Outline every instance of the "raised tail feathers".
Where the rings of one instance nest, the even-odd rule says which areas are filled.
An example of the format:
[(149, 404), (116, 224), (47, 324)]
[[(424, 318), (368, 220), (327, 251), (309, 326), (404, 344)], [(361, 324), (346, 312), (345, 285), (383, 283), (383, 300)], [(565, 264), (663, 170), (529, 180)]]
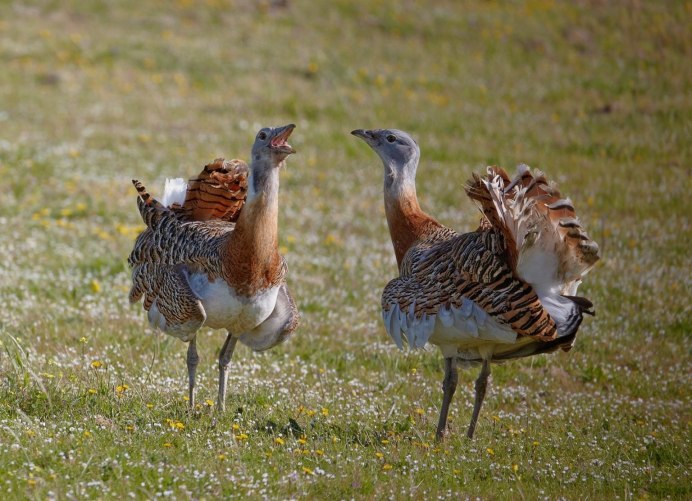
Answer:
[(228, 160), (218, 158), (204, 167), (198, 176), (190, 178), (184, 201), (179, 208), (173, 208), (178, 217), (186, 221), (202, 221), (214, 219), (235, 222), (238, 218), (247, 196), (249, 169), (244, 161), (236, 159)]
[(506, 260), (515, 274), (533, 288), (544, 310), (548, 313), (556, 328), (555, 338), (535, 347), (526, 347), (526, 355), (538, 352), (553, 351), (560, 348), (566, 351), (571, 348), (584, 314), (593, 314), (593, 305), (589, 300), (575, 295), (583, 277), (598, 260), (598, 245), (589, 238), (578, 219), (572, 201), (562, 197), (557, 187), (538, 171), (532, 173), (529, 167), (521, 165), (512, 181), (502, 168), (489, 167), (486, 176), (475, 175), (466, 185), (466, 191), (469, 197), (478, 203), (485, 217), (485, 221), (481, 227), (481, 231), (497, 231), (504, 236), (505, 245), (512, 247), (505, 250)]
[(503, 199), (502, 184), (502, 178), (492, 179), (482, 177), (474, 173), (472, 179), (467, 182), (465, 189), (467, 196), (479, 204), (481, 210), (485, 216), (485, 220), (482, 224), (483, 229), (493, 229), (500, 232), (504, 236), (505, 258), (511, 270), (516, 270), (519, 247), (516, 240), (516, 220), (509, 212)]
[(469, 197), (479, 203), (488, 223), (506, 235), (506, 244), (514, 248), (508, 250), (509, 262), (518, 275), (541, 292), (551, 292), (573, 296), (582, 278), (593, 266), (599, 258), (597, 244), (589, 238), (578, 219), (572, 203), (568, 198), (563, 198), (556, 186), (539, 171), (532, 172), (528, 166), (520, 165), (517, 173), (511, 181), (505, 171), (497, 167), (488, 167), (487, 176), (475, 176), (466, 184), (466, 191)]
[(138, 180), (133, 179), (132, 182), (138, 193), (137, 203), (140, 214), (144, 222), (148, 227), (152, 227), (159, 220), (161, 212), (167, 210), (166, 207), (157, 200), (150, 194), (142, 183)]

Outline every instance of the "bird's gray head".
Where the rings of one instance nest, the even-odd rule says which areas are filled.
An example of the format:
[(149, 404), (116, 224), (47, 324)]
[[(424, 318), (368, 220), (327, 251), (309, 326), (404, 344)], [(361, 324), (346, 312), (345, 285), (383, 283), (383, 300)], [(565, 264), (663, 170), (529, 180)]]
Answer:
[(270, 128), (262, 128), (257, 134), (252, 149), (252, 156), (253, 162), (269, 161), (272, 166), (278, 167), (288, 155), (296, 152), (286, 141), (295, 127), (294, 123), (280, 127)]
[(406, 132), (396, 129), (380, 129), (368, 130), (358, 129), (352, 131), (351, 134), (364, 140), (380, 157), (385, 167), (385, 183), (414, 181), (417, 166), (420, 155), (420, 149), (415, 140)]
[(279, 168), (287, 156), (296, 151), (286, 142), (295, 127), (294, 123), (280, 127), (261, 129), (257, 134), (252, 149), (252, 161), (250, 165), (250, 173), (248, 185), (248, 201), (252, 200), (260, 193), (272, 194), (269, 199), (275, 200), (275, 196), (278, 192), (279, 180)]

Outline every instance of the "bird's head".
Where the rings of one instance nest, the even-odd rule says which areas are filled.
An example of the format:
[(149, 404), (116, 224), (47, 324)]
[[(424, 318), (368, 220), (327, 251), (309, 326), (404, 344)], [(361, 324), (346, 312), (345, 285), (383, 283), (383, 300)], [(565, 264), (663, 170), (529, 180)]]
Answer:
[(253, 161), (269, 161), (273, 167), (278, 167), (288, 155), (295, 153), (295, 149), (287, 143), (287, 139), (291, 134), (296, 125), (290, 124), (284, 126), (272, 128), (262, 128), (257, 134), (252, 149), (252, 155)]
[(420, 154), (419, 146), (413, 138), (406, 132), (396, 129), (375, 129), (371, 130), (355, 129), (351, 134), (364, 140), (380, 157), (385, 167), (385, 182), (406, 181), (413, 181)]

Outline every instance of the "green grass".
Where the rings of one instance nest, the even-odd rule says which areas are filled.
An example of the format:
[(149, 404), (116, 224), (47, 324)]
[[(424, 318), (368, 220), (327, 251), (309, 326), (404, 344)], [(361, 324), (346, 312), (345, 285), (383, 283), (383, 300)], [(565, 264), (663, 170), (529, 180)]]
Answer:
[[(0, 487), (8, 499), (155, 497), (345, 498), (690, 498), (690, 373), (690, 237), (689, 206), (692, 123), (690, 2), (506, 2), (289, 1), (284, 9), (268, 1), (37, 1), (0, 4), (0, 299)], [(442, 446), (432, 441), (441, 398), (442, 360), (437, 351), (399, 352), (385, 334), (379, 316), (379, 292), (396, 271), (381, 201), (382, 169), (374, 153), (348, 134), (352, 128), (396, 127), (410, 131), (423, 147), (417, 187), (423, 207), (459, 231), (476, 227), (478, 214), (461, 190), (470, 173), (495, 162), (511, 169), (521, 161), (546, 171), (574, 201), (587, 229), (602, 247), (602, 258), (579, 291), (594, 301), (599, 316), (586, 320), (573, 351), (494, 367), (492, 386), (473, 443), (463, 437), (471, 413), (474, 373), (464, 373), (450, 415), (452, 433)], [(199, 409), (189, 415), (186, 406), (185, 344), (150, 331), (140, 305), (129, 305), (127, 257), (140, 225), (130, 178), (137, 177), (158, 194), (166, 177), (190, 176), (216, 156), (245, 158), (258, 127), (296, 122), (292, 143), (298, 151), (282, 174), (280, 238), (290, 269), (289, 283), (304, 315), (301, 327), (287, 343), (261, 355), (240, 346), (232, 362), (227, 413), (220, 415), (205, 400), (215, 400), (220, 331), (200, 334)]]

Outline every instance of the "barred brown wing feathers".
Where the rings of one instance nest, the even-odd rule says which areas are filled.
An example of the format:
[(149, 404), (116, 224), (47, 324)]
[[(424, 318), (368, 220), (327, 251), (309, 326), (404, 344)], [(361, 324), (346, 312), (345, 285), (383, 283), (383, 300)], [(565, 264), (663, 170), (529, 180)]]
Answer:
[[(147, 263), (156, 263), (169, 266), (184, 264), (193, 268), (202, 270), (212, 278), (220, 276), (222, 272), (222, 267), (220, 257), (220, 250), (229, 232), (233, 231), (235, 224), (222, 221), (192, 222), (182, 222), (170, 211), (163, 211), (160, 216), (160, 221), (153, 228), (149, 227), (138, 236), (128, 261), (131, 267)], [(153, 279), (150, 275), (146, 279)]]
[(143, 298), (143, 307), (148, 312), (150, 323), (173, 335), (185, 340), (203, 324), (206, 318), (203, 306), (190, 287), (187, 278), (187, 271), (196, 271), (204, 273), (212, 280), (222, 276), (222, 264), (220, 258), (220, 250), (229, 232), (233, 231), (234, 224), (223, 221), (193, 222), (181, 222), (170, 210), (165, 210), (160, 213), (160, 219), (156, 225), (146, 228), (138, 237), (128, 261), (132, 269), (132, 285), (129, 296), (130, 302), (137, 302)]
[[(148, 312), (153, 324), (163, 329), (170, 334), (185, 338), (190, 333), (195, 331), (204, 323), (206, 316), (200, 301), (190, 287), (182, 266), (163, 265), (158, 263), (147, 262), (134, 266), (132, 278), (133, 284), (129, 296), (130, 302), (138, 302), (143, 296), (143, 308)], [(155, 305), (155, 312), (151, 309)]]
[(191, 289), (181, 266), (160, 266), (157, 273), (156, 290), (152, 291), (155, 295), (157, 308), (166, 320), (168, 330), (192, 320), (203, 323), (205, 319), (205, 314), (199, 299)]
[(484, 231), (458, 235), (429, 248), (412, 248), (406, 256), (404, 262), (410, 268), (410, 272), (390, 282), (382, 294), (382, 308), (386, 311), (396, 304), (402, 312), (411, 312), (416, 319), (438, 314), (442, 308), (462, 308), (465, 300), (470, 300), (492, 317), (511, 327), (517, 334), (543, 340), (553, 340), (557, 333), (555, 323), (543, 307), (536, 293), (530, 285), (515, 276), (502, 255), (502, 236), (493, 231)]

